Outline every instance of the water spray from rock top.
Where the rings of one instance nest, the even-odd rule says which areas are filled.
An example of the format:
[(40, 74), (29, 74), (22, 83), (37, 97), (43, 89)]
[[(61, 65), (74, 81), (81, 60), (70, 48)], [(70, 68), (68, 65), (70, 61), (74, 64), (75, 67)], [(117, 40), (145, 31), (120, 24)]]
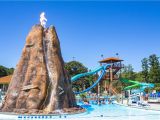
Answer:
[(41, 24), (45, 29), (46, 25), (47, 20), (45, 16), (45, 12), (42, 12), (40, 15), (40, 22)]

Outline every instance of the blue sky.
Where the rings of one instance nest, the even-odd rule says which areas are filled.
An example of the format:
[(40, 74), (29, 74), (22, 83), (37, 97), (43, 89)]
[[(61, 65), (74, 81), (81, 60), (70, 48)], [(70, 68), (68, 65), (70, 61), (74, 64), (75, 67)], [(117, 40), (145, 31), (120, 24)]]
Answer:
[(0, 46), (0, 64), (9, 67), (15, 67), (18, 62), (21, 55), (22, 50), (24, 46), (26, 37), (30, 30), (33, 25), (39, 23), (39, 14), (45, 10), (47, 19), (48, 19), (47, 26), (53, 25), (55, 26), (60, 39), (62, 52), (64, 60), (67, 61), (71, 61), (74, 55), (75, 59), (83, 63), (88, 67), (92, 69), (99, 66), (98, 62), (101, 58), (101, 53), (106, 57), (110, 57), (115, 56), (116, 53), (119, 53), (119, 57), (125, 60), (124, 63), (133, 65), (135, 71), (141, 71), (141, 58), (147, 57), (151, 54), (155, 54), (160, 55), (160, 2), (66, 2), (60, 1), (62, 2), (0, 2)]

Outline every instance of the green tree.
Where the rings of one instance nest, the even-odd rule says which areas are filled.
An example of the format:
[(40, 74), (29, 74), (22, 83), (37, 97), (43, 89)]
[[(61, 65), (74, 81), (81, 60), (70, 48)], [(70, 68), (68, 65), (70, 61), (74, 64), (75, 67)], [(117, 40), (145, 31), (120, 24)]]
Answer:
[(77, 61), (71, 61), (67, 63), (65, 63), (65, 68), (68, 72), (70, 76), (73, 76), (80, 73), (84, 73), (88, 71), (87, 67), (86, 67), (81, 63)]
[(142, 71), (138, 72), (135, 72), (135, 77), (136, 75), (135, 80), (141, 82), (147, 82), (145, 81), (144, 81), (142, 73)]
[(142, 76), (144, 80), (144, 81), (148, 83), (149, 81), (148, 82), (149, 76), (149, 67), (148, 60), (149, 59), (146, 58), (142, 59), (141, 63), (142, 61)]
[(0, 77), (7, 76), (8, 75), (7, 70), (7, 68), (3, 66), (0, 66)]
[(136, 73), (132, 70), (134, 70), (131, 64), (128, 65), (123, 67), (125, 68), (122, 69), (122, 73), (121, 76), (122, 78), (133, 79), (133, 81), (136, 77)]
[[(88, 72), (87, 66), (86, 68), (82, 63), (81, 63), (77, 61), (71, 61), (67, 63), (65, 63), (65, 68), (68, 72), (71, 77), (78, 74)], [(88, 76), (87, 76), (80, 78), (79, 79), (77, 82), (72, 83), (73, 89), (76, 91), (80, 91), (84, 90), (84, 89), (89, 87), (93, 84), (96, 77), (96, 75), (90, 75)], [(95, 91), (95, 89), (92, 89), (92, 91)]]
[(0, 65), (0, 77), (1, 77), (13, 74), (14, 68), (8, 68), (4, 66)]
[(149, 75), (150, 81), (148, 82), (159, 83), (160, 81), (160, 64), (158, 58), (155, 54), (153, 54), (149, 56), (149, 62), (150, 68)]
[[(87, 72), (88, 71), (87, 67), (86, 67), (81, 63), (77, 61), (71, 61), (67, 63), (65, 63), (65, 68), (68, 72), (71, 77), (78, 74)], [(76, 82), (72, 83), (73, 89), (76, 91), (80, 91), (84, 89), (89, 85), (89, 81), (86, 80), (86, 77), (78, 78), (81, 79)]]

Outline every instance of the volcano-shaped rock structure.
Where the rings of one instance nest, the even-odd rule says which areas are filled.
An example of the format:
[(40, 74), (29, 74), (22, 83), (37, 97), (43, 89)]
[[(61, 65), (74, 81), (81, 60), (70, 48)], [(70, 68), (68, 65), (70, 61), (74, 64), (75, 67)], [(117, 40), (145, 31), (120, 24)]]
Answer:
[(72, 108), (76, 106), (75, 96), (72, 90), (71, 82), (70, 78), (64, 69), (64, 62), (61, 53), (60, 44), (55, 28), (52, 26), (48, 28), (44, 29), (41, 25), (36, 25), (32, 27), (32, 29), (27, 37), (25, 46), (23, 50), (22, 55), (18, 64), (17, 65), (12, 78), (4, 101), (1, 109), (3, 112), (34, 113), (40, 113), (38, 112), (46, 113), (50, 113), (53, 111), (62, 109), (67, 108)]

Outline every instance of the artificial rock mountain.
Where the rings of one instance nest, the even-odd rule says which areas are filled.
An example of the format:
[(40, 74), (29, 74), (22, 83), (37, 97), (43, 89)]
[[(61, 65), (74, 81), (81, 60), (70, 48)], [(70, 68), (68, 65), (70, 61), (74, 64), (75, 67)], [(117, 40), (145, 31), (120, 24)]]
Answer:
[(53, 111), (66, 108), (72, 108), (76, 106), (75, 96), (72, 90), (71, 82), (70, 78), (64, 68), (64, 64), (63, 59), (61, 54), (60, 43), (54, 27), (52, 26), (48, 28), (44, 29), (41, 25), (36, 25), (32, 27), (32, 28), (26, 39), (26, 42), (19, 62), (17, 65), (10, 83), (5, 99), (1, 108), (1, 111), (6, 112), (17, 112), (19, 113), (23, 111), (23, 113), (39, 113), (40, 111), (43, 113), (50, 113)]

